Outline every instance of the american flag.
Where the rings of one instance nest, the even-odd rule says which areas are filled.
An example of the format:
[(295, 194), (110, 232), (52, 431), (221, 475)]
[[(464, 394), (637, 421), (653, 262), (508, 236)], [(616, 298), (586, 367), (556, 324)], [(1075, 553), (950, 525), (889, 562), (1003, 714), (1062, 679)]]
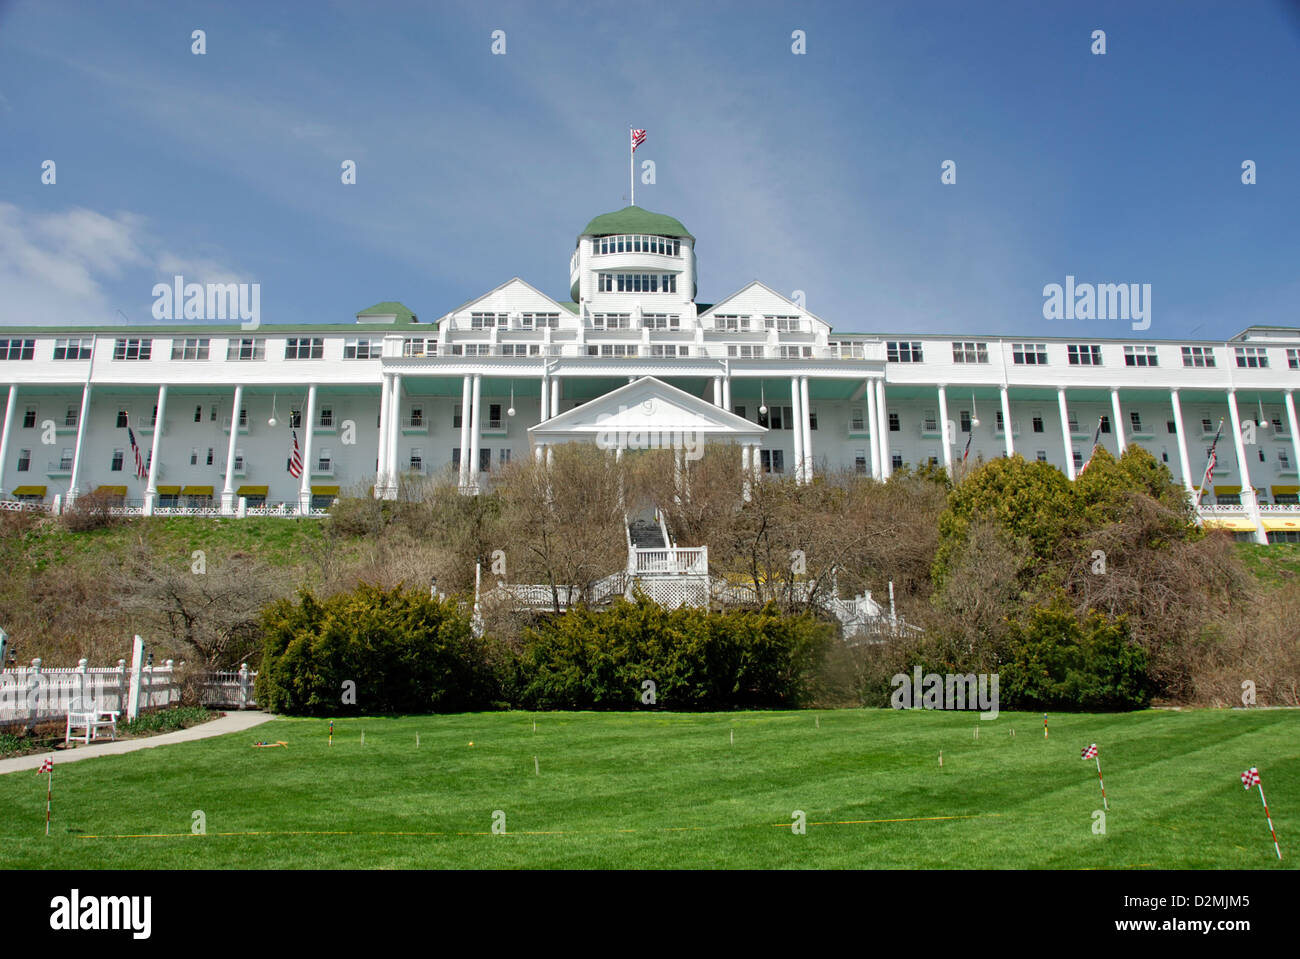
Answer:
[(1094, 434), (1094, 438), (1092, 448), (1090, 452), (1088, 460), (1084, 464), (1080, 471), (1080, 476), (1086, 471), (1095, 456), (1100, 440), (1103, 418), (1099, 418), (1097, 427)]
[(47, 757), (43, 762), (36, 774), (52, 773), (53, 767), (53, 758)]
[(1099, 749), (1095, 743), (1083, 749), (1081, 758), (1085, 760), (1087, 759), (1096, 757)]
[(1208, 453), (1208, 458), (1206, 470), (1200, 487), (1197, 496), (1197, 502), (1198, 506), (1206, 490), (1213, 482), (1214, 469), (1217, 463), (1217, 443), (1220, 437), (1223, 425), (1222, 420), (1216, 433), (1212, 445)]
[(969, 432), (962, 458), (962, 463), (965, 464), (969, 455), (971, 445), (971, 441), (973, 437), (973, 430)]
[(137, 478), (146, 478), (148, 471), (135, 435), (128, 422), (127, 426), (129, 439), (134, 459)]
[(301, 478), (303, 470), (303, 462), (296, 432), (296, 430), (292, 430), (292, 449), (291, 456), (288, 463), (288, 471), (294, 478)]
[(635, 152), (636, 148), (644, 142), (646, 138), (646, 131), (643, 129), (633, 129), (631, 132), (631, 146), (632, 152)]
[(1240, 775), (1245, 789), (1249, 790), (1252, 785), (1259, 785), (1261, 781), (1258, 771), (1256, 767), (1252, 767)]

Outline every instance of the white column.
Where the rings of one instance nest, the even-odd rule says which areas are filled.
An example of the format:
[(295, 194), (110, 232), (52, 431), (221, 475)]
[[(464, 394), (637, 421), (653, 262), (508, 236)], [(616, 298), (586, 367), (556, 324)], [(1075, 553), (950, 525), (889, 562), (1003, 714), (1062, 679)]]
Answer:
[(876, 382), (877, 396), (877, 414), (880, 425), (880, 441), (882, 478), (887, 480), (892, 474), (892, 461), (890, 453), (887, 402), (887, 398), (884, 379), (882, 378)]
[(939, 422), (944, 468), (949, 475), (953, 476), (951, 443), (955, 437), (950, 437), (949, 432), (950, 421), (946, 401), (946, 389), (945, 385), (938, 385)]
[(550, 406), (549, 402), (550, 396), (549, 385), (550, 377), (544, 372), (541, 379), (540, 391), (539, 412), (539, 423), (544, 422), (550, 418)]
[(17, 384), (9, 387), (3, 425), (3, 429), (0, 433), (0, 495), (4, 491), (3, 486), (4, 476), (6, 471), (9, 446), (18, 390)]
[(800, 421), (800, 428), (803, 432), (803, 482), (809, 483), (813, 481), (813, 406), (809, 402), (809, 378), (800, 376), (800, 404), (803, 410), (803, 415)]
[(748, 443), (742, 446), (742, 497), (743, 501), (749, 501), (751, 497), (752, 459), (752, 448)]
[(464, 488), (470, 484), (469, 456), (471, 409), (473, 395), (472, 390), (473, 377), (467, 374), (463, 379), (461, 413), (459, 486)]
[(306, 515), (310, 514), (311, 494), (311, 477), (313, 466), (313, 439), (317, 392), (317, 385), (311, 384), (308, 391), (307, 406), (303, 423), (303, 468), (300, 482), (299, 499), (300, 513)]
[(379, 421), (376, 464), (376, 477), (374, 491), (375, 498), (382, 498), (387, 484), (386, 473), (388, 435), (388, 427), (391, 415), (390, 406), (390, 375), (381, 373), (381, 386), (379, 410)]
[(1114, 427), (1117, 439), (1117, 456), (1122, 456), (1126, 446), (1124, 428), (1118, 392), (1118, 388), (1112, 388), (1110, 392)]
[[(1284, 399), (1290, 433), (1292, 448), (1292, 466), (1300, 472), (1300, 436), (1297, 429), (1297, 414), (1292, 390), (1286, 390)], [(10, 417), (6, 416), (6, 425)], [(12, 410), (12, 394), (10, 404)]]
[(792, 415), (795, 421), (795, 426), (793, 430), (793, 449), (794, 467), (793, 473), (796, 483), (803, 483), (802, 465), (804, 456), (802, 420), (803, 418), (799, 378), (794, 376), (791, 380), (792, 398)]
[(723, 394), (722, 377), (716, 375), (713, 380), (713, 402), (715, 406), (723, 407)]
[(237, 442), (239, 433), (240, 414), (243, 396), (243, 384), (236, 386), (233, 401), (230, 436), (228, 443), (225, 474), (222, 493), (221, 506), (222, 513), (228, 515), (234, 512), (234, 492), (233, 483)]
[(143, 510), (144, 515), (152, 515), (153, 505), (157, 494), (156, 482), (160, 465), (160, 450), (164, 424), (167, 389), (165, 384), (159, 386), (157, 401), (157, 412), (152, 441), (149, 469), (144, 499)]
[(559, 377), (552, 375), (551, 380), (551, 394), (549, 412), (550, 417), (553, 418), (560, 414), (561, 386), (561, 381)]
[(1014, 444), (1013, 435), (1014, 429), (1010, 411), (1008, 387), (1004, 385), (1000, 388), (1000, 396), (1004, 430), (1004, 440), (1007, 458), (1014, 456)]
[(879, 481), (882, 477), (881, 470), (879, 440), (879, 425), (877, 421), (875, 382), (868, 381), (866, 390), (867, 408), (866, 406), (867, 426), (869, 431), (868, 444), (870, 448), (871, 477)]
[(78, 422), (68, 497), (68, 504), (72, 503), (80, 493), (82, 454), (87, 419), (89, 414), (92, 385), (88, 382), (83, 387), (83, 393)]
[(1242, 501), (1250, 518), (1255, 524), (1255, 540), (1262, 545), (1268, 545), (1267, 534), (1262, 525), (1262, 519), (1259, 513), (1258, 503), (1250, 477), (1243, 439), (1241, 432), (1239, 413), (1234, 389), (1229, 389), (1228, 394), (1228, 402), (1233, 428), (1235, 452), (1239, 461), (1242, 484)]
[(728, 412), (732, 412), (731, 387), (731, 379), (729, 375), (723, 378), (723, 408)]
[(1193, 485), (1190, 467), (1178, 389), (1171, 389), (1170, 394), (1171, 405), (1174, 419), (1180, 466), (1182, 473), (1183, 484), (1187, 490), (1194, 498), (1197, 488)]
[(386, 446), (387, 458), (386, 470), (389, 477), (392, 494), (395, 498), (398, 479), (398, 449), (401, 433), (401, 410), (402, 378), (401, 374), (393, 373), (391, 379), (391, 417), (390, 430)]
[(1073, 452), (1069, 424), (1065, 388), (1058, 388), (1058, 399), (1060, 422), (1064, 447), (1066, 468), (1066, 475), (1072, 482), (1075, 478), (1075, 469), (1073, 459)]
[(470, 443), (471, 447), (470, 470), (469, 474), (470, 480), (469, 486), (476, 491), (478, 487), (480, 431), (480, 417), (482, 374), (475, 374), (473, 380), (472, 395), (472, 414)]

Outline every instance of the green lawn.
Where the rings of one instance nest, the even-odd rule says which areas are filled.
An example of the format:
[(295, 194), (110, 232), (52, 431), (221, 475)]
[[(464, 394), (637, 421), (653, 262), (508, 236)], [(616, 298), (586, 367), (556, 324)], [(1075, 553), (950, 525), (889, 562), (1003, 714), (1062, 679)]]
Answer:
[[(541, 713), (505, 713), (339, 720), (331, 749), (322, 720), (278, 720), (240, 734), (56, 766), (52, 836), (44, 837), (45, 778), (26, 771), (0, 776), (0, 863), (9, 868), (528, 868), (532, 867), (605, 868), (1289, 868), (1300, 853), (1300, 711), (1153, 711), (1126, 715), (1055, 715), (1045, 743), (1041, 715), (1008, 714), (984, 723), (969, 713), (844, 710), (718, 714), (618, 713)], [(1259, 799), (1240, 785), (1239, 773), (1258, 764), (1287, 861), (1275, 858)], [(1082, 746), (1099, 742), (1110, 808), (1104, 836), (1093, 834), (1093, 811), (1102, 807), (1095, 766), (1079, 757)], [(807, 835), (794, 835), (789, 825), (794, 809), (807, 812)], [(207, 835), (191, 835), (193, 811), (205, 814)], [(286, 740), (288, 748), (251, 749), (256, 740)], [(491, 833), (495, 810), (505, 812), (505, 835)]]

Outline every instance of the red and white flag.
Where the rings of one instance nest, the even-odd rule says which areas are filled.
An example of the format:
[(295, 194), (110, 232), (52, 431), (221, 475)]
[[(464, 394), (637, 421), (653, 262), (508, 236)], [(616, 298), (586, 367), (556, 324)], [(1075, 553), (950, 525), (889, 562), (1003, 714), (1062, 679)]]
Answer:
[(631, 132), (631, 149), (634, 153), (636, 148), (644, 142), (646, 138), (646, 130), (642, 129), (633, 129)]
[(1096, 744), (1092, 744), (1089, 746), (1082, 750), (1082, 759), (1086, 760), (1087, 759), (1096, 757), (1098, 753), (1098, 749)]
[(288, 465), (288, 470), (291, 475), (296, 478), (301, 478), (303, 471), (303, 462), (296, 432), (296, 430), (291, 430), (292, 436), (292, 450)]
[(1257, 767), (1251, 767), (1240, 775), (1244, 787), (1248, 792), (1252, 785), (1258, 788), (1266, 818), (1274, 844), (1277, 857), (1281, 860), (1282, 856), (1276, 834), (1262, 786), (1261, 778)]
[(53, 767), (53, 761), (51, 757), (47, 757), (43, 762), (36, 774), (52, 773)]
[(1245, 789), (1249, 790), (1252, 785), (1259, 785), (1261, 781), (1258, 771), (1256, 767), (1252, 767), (1240, 775)]

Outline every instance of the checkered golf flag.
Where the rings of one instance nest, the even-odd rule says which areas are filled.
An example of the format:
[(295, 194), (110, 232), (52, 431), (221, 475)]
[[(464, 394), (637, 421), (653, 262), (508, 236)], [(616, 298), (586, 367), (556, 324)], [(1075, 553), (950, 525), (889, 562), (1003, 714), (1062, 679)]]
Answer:
[(1248, 790), (1253, 785), (1259, 785), (1261, 781), (1258, 771), (1256, 767), (1252, 767), (1241, 774), (1241, 778), (1244, 788)]
[(1091, 744), (1090, 746), (1083, 749), (1082, 752), (1081, 758), (1085, 760), (1087, 759), (1096, 757), (1098, 752), (1098, 748), (1096, 744)]
[(53, 762), (52, 758), (47, 757), (43, 762), (36, 774), (40, 774), (52, 772), (53, 766)]

